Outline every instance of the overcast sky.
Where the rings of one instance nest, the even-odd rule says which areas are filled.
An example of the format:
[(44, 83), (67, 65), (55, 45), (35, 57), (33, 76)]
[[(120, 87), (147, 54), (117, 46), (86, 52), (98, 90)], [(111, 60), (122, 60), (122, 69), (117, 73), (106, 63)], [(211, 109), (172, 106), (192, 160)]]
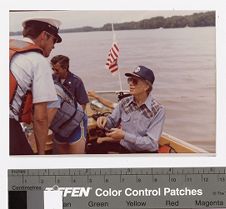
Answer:
[(46, 17), (59, 19), (62, 23), (61, 27), (62, 29), (86, 26), (100, 27), (107, 23), (119, 23), (129, 21), (138, 21), (147, 18), (158, 16), (162, 16), (167, 17), (175, 15), (187, 15), (192, 14), (195, 12), (202, 12), (197, 10), (189, 11), (170, 10), (166, 11), (36, 11), (30, 12), (26, 11), (22, 12), (10, 12), (9, 17), (9, 21), (10, 31), (13, 32), (22, 30), (22, 26), (21, 23), (25, 20), (30, 18), (41, 17)]

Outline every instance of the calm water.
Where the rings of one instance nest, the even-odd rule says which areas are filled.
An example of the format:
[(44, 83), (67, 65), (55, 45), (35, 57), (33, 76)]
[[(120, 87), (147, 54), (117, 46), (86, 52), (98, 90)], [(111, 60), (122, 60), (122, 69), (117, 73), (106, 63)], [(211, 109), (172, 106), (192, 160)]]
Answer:
[[(150, 30), (124, 31), (116, 31), (116, 35), (120, 50), (120, 54), (119, 65), (121, 69), (123, 88), (127, 90), (127, 85), (124, 76), (124, 72), (131, 70), (138, 65), (144, 65), (152, 68), (155, 73), (156, 77), (152, 94), (166, 107), (167, 116), (164, 128), (164, 131), (174, 136), (201, 147), (211, 152), (215, 152), (215, 122), (216, 118), (215, 114), (216, 110), (215, 106), (216, 90), (216, 74), (215, 33), (215, 27), (206, 27), (204, 28), (162, 29)], [(87, 90), (119, 90), (118, 76), (112, 76), (104, 67), (107, 55), (112, 42), (112, 32), (90, 32), (88, 33), (78, 33), (62, 34), (63, 42), (57, 45), (51, 56), (58, 54), (63, 54), (71, 57), (71, 71), (80, 76), (83, 80)]]

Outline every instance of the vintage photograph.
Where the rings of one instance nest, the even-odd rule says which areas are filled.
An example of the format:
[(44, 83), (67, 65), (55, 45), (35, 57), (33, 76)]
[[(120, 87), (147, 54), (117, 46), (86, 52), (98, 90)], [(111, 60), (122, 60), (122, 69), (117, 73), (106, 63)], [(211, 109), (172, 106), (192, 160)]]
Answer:
[(209, 155), (216, 154), (216, 12), (196, 10), (134, 11), (46, 11), (10, 10), (9, 19), (10, 99), (10, 109), (9, 120), (10, 124), (9, 155), (50, 155), (73, 154), (151, 154), (155, 155), (172, 154), (192, 154)]

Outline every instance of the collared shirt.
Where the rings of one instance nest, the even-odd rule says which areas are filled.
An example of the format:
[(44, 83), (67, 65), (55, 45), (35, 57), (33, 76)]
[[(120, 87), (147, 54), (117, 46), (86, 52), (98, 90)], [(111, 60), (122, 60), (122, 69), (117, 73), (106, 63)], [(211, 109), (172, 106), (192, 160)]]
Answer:
[[(13, 101), (12, 105), (14, 110), (18, 111), (20, 107), (21, 103), (21, 98), (27, 90), (32, 90), (33, 103), (48, 102), (57, 100), (56, 92), (53, 81), (51, 72), (52, 72), (50, 64), (46, 58), (42, 54), (35, 52), (27, 52), (20, 54), (16, 54), (12, 59), (10, 66), (11, 71), (15, 77), (17, 81), (20, 88), (18, 88)], [(10, 118), (14, 118), (14, 119), (18, 120), (18, 115), (14, 112), (10, 110)], [(22, 39), (27, 42), (33, 43), (32, 39), (26, 38)]]
[(80, 78), (69, 71), (67, 77), (63, 83), (63, 84), (71, 93), (75, 98), (77, 102), (81, 105), (87, 104), (89, 101), (88, 96), (85, 89), (84, 85), (81, 79), (82, 78)]
[(164, 107), (160, 104), (149, 94), (149, 95), (144, 104), (139, 107), (134, 100), (134, 97), (132, 96), (122, 99), (115, 109), (114, 109), (112, 113), (107, 119), (107, 128), (118, 127), (119, 123), (122, 129), (125, 133), (125, 137), (120, 142), (120, 144), (132, 152), (141, 152), (146, 151), (153, 152), (158, 150), (158, 145), (160, 137), (162, 133), (165, 116), (165, 111)]

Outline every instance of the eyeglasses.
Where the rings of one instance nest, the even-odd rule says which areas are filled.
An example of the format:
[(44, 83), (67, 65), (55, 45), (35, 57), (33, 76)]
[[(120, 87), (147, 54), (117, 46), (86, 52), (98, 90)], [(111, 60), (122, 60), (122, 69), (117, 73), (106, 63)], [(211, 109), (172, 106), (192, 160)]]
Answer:
[(45, 31), (48, 35), (48, 37), (49, 35), (52, 39), (54, 45), (57, 41), (57, 38), (53, 35), (46, 31)]
[(138, 78), (130, 77), (127, 79), (127, 82), (128, 84), (131, 83), (134, 85), (137, 85), (139, 81), (139, 79)]

